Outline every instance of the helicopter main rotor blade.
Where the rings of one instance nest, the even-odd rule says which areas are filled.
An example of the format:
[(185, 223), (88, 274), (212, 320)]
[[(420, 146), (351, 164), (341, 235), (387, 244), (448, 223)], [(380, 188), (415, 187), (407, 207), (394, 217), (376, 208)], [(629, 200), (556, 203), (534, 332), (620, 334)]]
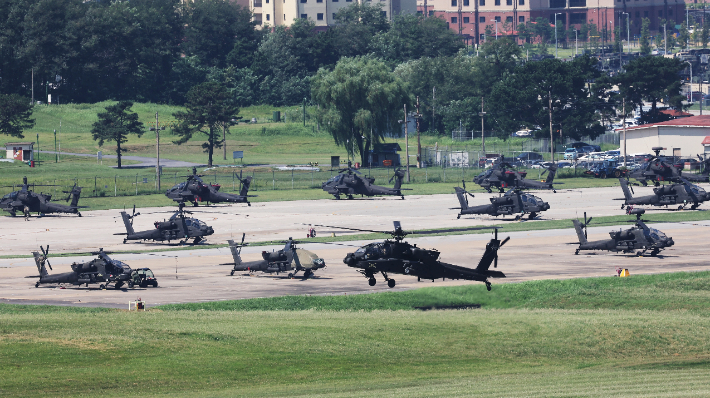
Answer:
[(500, 243), (499, 248), (501, 247), (510, 240), (510, 237), (507, 237)]

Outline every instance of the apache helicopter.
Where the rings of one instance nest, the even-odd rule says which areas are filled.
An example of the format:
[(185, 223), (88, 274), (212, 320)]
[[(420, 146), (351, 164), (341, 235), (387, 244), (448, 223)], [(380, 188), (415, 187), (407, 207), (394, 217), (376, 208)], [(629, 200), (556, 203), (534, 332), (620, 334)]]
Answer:
[(240, 255), (242, 247), (246, 245), (244, 242), (245, 234), (243, 234), (241, 243), (237, 244), (232, 240), (228, 240), (229, 245), (234, 261), (233, 263), (220, 264), (223, 265), (233, 265), (230, 275), (234, 275), (235, 272), (240, 271), (274, 273), (293, 271), (288, 274), (289, 279), (294, 278), (299, 271), (304, 271), (303, 280), (307, 279), (313, 275), (314, 271), (326, 267), (324, 260), (313, 253), (296, 247), (297, 242), (291, 239), (290, 236), (283, 249), (273, 252), (262, 251), (262, 256), (263, 260), (259, 260), (247, 262), (242, 262)]
[(179, 209), (166, 221), (155, 221), (155, 229), (138, 232), (135, 232), (133, 228), (133, 219), (141, 214), (135, 212), (135, 205), (131, 216), (124, 211), (120, 213), (127, 231), (127, 233), (117, 233), (113, 235), (126, 235), (123, 241), (124, 245), (129, 240), (138, 240), (143, 241), (147, 240), (162, 241), (180, 240), (180, 244), (184, 244), (189, 239), (194, 238), (193, 245), (201, 242), (205, 236), (213, 235), (214, 231), (212, 227), (195, 218), (185, 217), (185, 213), (192, 214), (191, 212), (184, 210), (184, 203), (179, 203)]
[(501, 161), (499, 162), (490, 169), (483, 172), (474, 178), (473, 182), (479, 185), (491, 194), (493, 186), (498, 188), (500, 193), (504, 192), (506, 188), (535, 189), (549, 189), (556, 193), (553, 183), (557, 168), (557, 165), (553, 163), (542, 173), (549, 172), (546, 181), (539, 181), (526, 179), (527, 172), (523, 172), (511, 170), (513, 166), (501, 157)]
[(79, 187), (75, 184), (70, 191), (62, 191), (68, 194), (66, 201), (72, 200), (69, 206), (51, 202), (52, 196), (48, 194), (36, 193), (28, 189), (27, 177), (23, 177), (23, 185), (21, 190), (12, 192), (4, 196), (0, 200), (0, 209), (7, 211), (14, 217), (18, 211), (29, 217), (30, 213), (35, 212), (42, 215), (52, 213), (65, 213), (76, 214), (81, 217), (79, 210), (80, 206), (77, 206), (79, 199), (82, 187)]
[[(377, 231), (338, 227), (330, 227), (367, 232), (388, 233), (393, 237), (382, 242), (372, 243), (362, 247), (353, 253), (347, 254), (343, 261), (347, 265), (355, 268), (368, 279), (370, 287), (376, 284), (375, 275), (379, 271), (392, 289), (395, 285), (395, 280), (388, 277), (388, 273), (396, 273), (406, 275), (417, 276), (418, 280), (425, 279), (460, 279), (484, 282), (488, 291), (492, 290), (488, 278), (504, 278), (505, 274), (499, 271), (492, 271), (488, 269), (492, 263), (497, 268), (498, 257), (497, 250), (508, 241), (509, 237), (502, 241), (498, 240), (496, 227), (494, 238), (490, 240), (480, 261), (475, 269), (445, 263), (438, 260), (440, 253), (436, 250), (423, 249), (403, 241), (407, 235), (432, 232), (415, 232), (403, 231), (399, 221), (394, 221), (394, 231)], [(466, 231), (478, 229), (487, 229), (491, 227), (477, 227), (473, 228), (442, 230), (437, 232), (451, 232)]]
[(197, 175), (195, 166), (192, 168), (193, 174), (187, 176), (187, 181), (175, 185), (166, 192), (167, 197), (179, 203), (190, 202), (195, 206), (198, 206), (198, 202), (217, 203), (223, 202), (236, 203), (246, 203), (251, 206), (248, 199), (250, 197), (256, 197), (256, 195), (247, 195), (252, 178), (251, 176), (243, 177), (237, 177), (242, 185), (239, 195), (219, 192), (220, 185), (212, 184), (205, 184), (201, 178), (204, 175)]
[(678, 205), (678, 211), (690, 204), (691, 209), (696, 209), (702, 202), (710, 200), (710, 195), (702, 188), (689, 182), (685, 178), (681, 178), (682, 183), (676, 183), (653, 188), (654, 194), (640, 197), (632, 197), (633, 191), (629, 185), (628, 181), (623, 178), (618, 179), (624, 193), (624, 204), (621, 205), (622, 210), (626, 205), (632, 205), (673, 206)]
[(371, 196), (378, 195), (383, 195), (400, 196), (402, 200), (404, 197), (400, 191), (412, 189), (401, 189), (402, 182), (405, 175), (404, 171), (400, 167), (395, 171), (389, 182), (395, 181), (393, 188), (374, 185), (375, 179), (362, 176), (358, 170), (351, 167), (351, 162), (348, 162), (348, 168), (340, 169), (338, 175), (334, 176), (322, 184), (322, 189), (326, 192), (335, 196), (336, 199), (340, 199), (340, 195), (347, 195), (348, 199), (353, 199), (353, 195)]
[(611, 239), (594, 241), (587, 241), (587, 225), (591, 222), (592, 218), (586, 219), (586, 211), (584, 214), (585, 220), (584, 224), (577, 220), (572, 220), (575, 229), (579, 240), (579, 247), (574, 251), (577, 256), (581, 250), (603, 250), (615, 252), (631, 253), (635, 251), (637, 256), (643, 256), (650, 250), (650, 256), (656, 256), (662, 250), (675, 244), (671, 237), (667, 237), (664, 233), (654, 228), (649, 228), (640, 217), (645, 213), (645, 209), (637, 209), (629, 208), (628, 214), (636, 215), (635, 226), (629, 229), (609, 232)]
[(538, 197), (524, 192), (517, 188), (508, 190), (504, 195), (497, 197), (490, 198), (491, 205), (482, 205), (469, 207), (468, 196), (473, 197), (475, 196), (466, 190), (465, 181), (462, 181), (464, 188), (456, 187), (454, 188), (461, 207), (451, 209), (460, 209), (457, 219), (466, 214), (474, 214), (481, 215), (485, 214), (495, 216), (516, 214), (515, 220), (519, 220), (524, 214), (528, 214), (528, 219), (532, 220), (536, 218), (538, 213), (550, 209), (550, 205)]
[(699, 159), (704, 165), (704, 171), (700, 174), (683, 172), (671, 162), (667, 161), (666, 158), (660, 155), (660, 151), (667, 149), (662, 147), (652, 147), (655, 154), (638, 169), (629, 174), (628, 178), (633, 178), (639, 181), (642, 185), (647, 186), (649, 180), (656, 186), (659, 186), (661, 181), (666, 181), (680, 183), (684, 179), (695, 183), (709, 182), (710, 166), (710, 157), (706, 156), (704, 160), (700, 155), (697, 155)]
[(126, 264), (120, 261), (111, 259), (101, 247), (98, 252), (92, 253), (98, 255), (98, 258), (85, 263), (75, 263), (71, 264), (72, 271), (64, 273), (49, 275), (45, 267), (45, 263), (52, 271), (52, 267), (48, 260), (49, 245), (46, 250), (41, 245), (40, 248), (43, 253), (33, 252), (34, 258), (39, 272), (39, 276), (29, 276), (40, 278), (35, 284), (35, 288), (43, 284), (69, 284), (78, 285), (99, 283), (99, 289), (106, 289), (110, 283), (114, 283), (114, 288), (119, 289), (127, 282), (131, 285), (132, 277), (132, 269)]

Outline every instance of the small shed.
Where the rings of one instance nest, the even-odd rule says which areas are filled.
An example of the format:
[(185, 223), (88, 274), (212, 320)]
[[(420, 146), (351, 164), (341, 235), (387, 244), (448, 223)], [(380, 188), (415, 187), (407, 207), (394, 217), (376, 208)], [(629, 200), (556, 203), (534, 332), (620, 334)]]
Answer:
[(34, 160), (33, 147), (36, 142), (7, 142), (6, 145), (6, 159), (12, 159), (22, 161), (30, 161)]
[(398, 143), (384, 143), (382, 144), (375, 144), (369, 155), (370, 166), (375, 167), (397, 167), (401, 165), (400, 156), (397, 152), (402, 150)]

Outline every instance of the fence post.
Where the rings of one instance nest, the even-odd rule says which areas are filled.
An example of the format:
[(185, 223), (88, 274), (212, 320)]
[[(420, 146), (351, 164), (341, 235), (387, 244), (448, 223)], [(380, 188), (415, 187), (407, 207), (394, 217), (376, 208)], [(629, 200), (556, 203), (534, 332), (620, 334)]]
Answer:
[(272, 170), (272, 190), (275, 190), (275, 172), (276, 171)]
[(138, 174), (136, 174), (135, 185), (135, 195), (136, 197), (138, 193), (137, 190), (138, 192), (137, 186), (138, 188)]
[(312, 168), (312, 179), (311, 188), (315, 187), (314, 186), (314, 171)]
[(94, 197), (97, 197), (98, 196), (97, 189), (97, 176), (95, 176), (94, 193)]
[(294, 171), (292, 167), (292, 189), (294, 189)]
[(235, 189), (235, 171), (233, 171), (233, 192)]
[(118, 196), (117, 195), (117, 175), (115, 175), (114, 182), (114, 197)]

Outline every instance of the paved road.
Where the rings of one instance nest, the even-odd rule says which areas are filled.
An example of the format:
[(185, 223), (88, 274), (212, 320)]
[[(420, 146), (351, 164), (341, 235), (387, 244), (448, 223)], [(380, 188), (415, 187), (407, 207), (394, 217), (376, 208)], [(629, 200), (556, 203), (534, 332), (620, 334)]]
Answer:
[[(122, 165), (122, 168), (140, 168), (155, 167), (157, 163), (157, 159), (152, 157), (147, 157), (124, 155), (121, 160), (137, 161), (141, 163), (126, 165)], [(168, 168), (179, 167), (199, 167), (204, 166), (204, 164), (194, 163), (168, 159), (161, 159), (161, 166)], [(61, 152), (60, 154), (73, 156), (88, 157), (96, 157), (96, 154), (81, 154), (77, 153)], [(118, 155), (110, 155), (104, 154), (103, 157), (109, 159), (116, 159)], [(55, 154), (55, 151), (40, 151), (40, 153)]]
[[(34, 280), (25, 277), (38, 274), (32, 259), (0, 259), (0, 302), (126, 307), (129, 300), (141, 297), (150, 304), (210, 301), (297, 294), (354, 294), (390, 290), (380, 277), (376, 286), (370, 287), (364, 277), (342, 263), (343, 256), (355, 247), (304, 243), (304, 247), (324, 258), (328, 267), (318, 272), (318, 277), (308, 281), (286, 279), (284, 275), (265, 276), (242, 274), (229, 275), (230, 267), (218, 264), (231, 262), (228, 248), (114, 255), (134, 267), (149, 267), (155, 271), (160, 281), (161, 288), (114, 290), (101, 291), (94, 288), (34, 288)], [(405, 229), (484, 225), (501, 221), (491, 217), (465, 217), (457, 221), (456, 211), (448, 209), (457, 205), (456, 196), (450, 195), (407, 196), (405, 200), (390, 198), (345, 201), (325, 200), (259, 203), (252, 206), (238, 205), (191, 209), (198, 211), (193, 215), (213, 226), (217, 232), (207, 240), (220, 244), (246, 231), (248, 241), (285, 239), (290, 236), (302, 240), (307, 228), (302, 223), (348, 226), (366, 229), (390, 230), (393, 220), (400, 220)], [(493, 280), (494, 285), (501, 283), (540, 279), (604, 276), (612, 275), (617, 267), (630, 268), (631, 274), (710, 269), (706, 246), (710, 222), (661, 224), (658, 228), (674, 238), (676, 245), (656, 258), (612, 254), (574, 255), (575, 232), (571, 229), (517, 232), (508, 234), (512, 239), (500, 252), (499, 269), (507, 274), (507, 279)], [(4, 217), (0, 231), (0, 253), (28, 255), (40, 246), (49, 244), (51, 253), (86, 251), (102, 247), (108, 250), (146, 249), (165, 245), (122, 243), (122, 237), (112, 235), (123, 230), (117, 210), (83, 211), (84, 217), (64, 216), (25, 219)], [(614, 198), (621, 195), (617, 187), (537, 193), (552, 204), (552, 209), (542, 215), (544, 219), (574, 218), (586, 211), (590, 217), (623, 214)], [(442, 254), (441, 259), (455, 264), (474, 266), (480, 258), (490, 234), (407, 239), (421, 247), (438, 249)], [(465, 281), (418, 281), (412, 277), (396, 275), (396, 290), (473, 283)], [(134, 221), (136, 230), (153, 228), (153, 221), (170, 216), (155, 209), (138, 209), (143, 214)], [(56, 257), (51, 260), (55, 272), (65, 272), (73, 261), (89, 261), (91, 257), (78, 258)], [(608, 232), (628, 225), (589, 228), (589, 237), (594, 240), (608, 238)], [(275, 250), (275, 247), (244, 247), (242, 258), (246, 261), (261, 258), (261, 250)], [(338, 229), (316, 228), (319, 234), (346, 234)], [(475, 204), (489, 202), (489, 194), (476, 194)], [(354, 235), (352, 246), (364, 244)]]

